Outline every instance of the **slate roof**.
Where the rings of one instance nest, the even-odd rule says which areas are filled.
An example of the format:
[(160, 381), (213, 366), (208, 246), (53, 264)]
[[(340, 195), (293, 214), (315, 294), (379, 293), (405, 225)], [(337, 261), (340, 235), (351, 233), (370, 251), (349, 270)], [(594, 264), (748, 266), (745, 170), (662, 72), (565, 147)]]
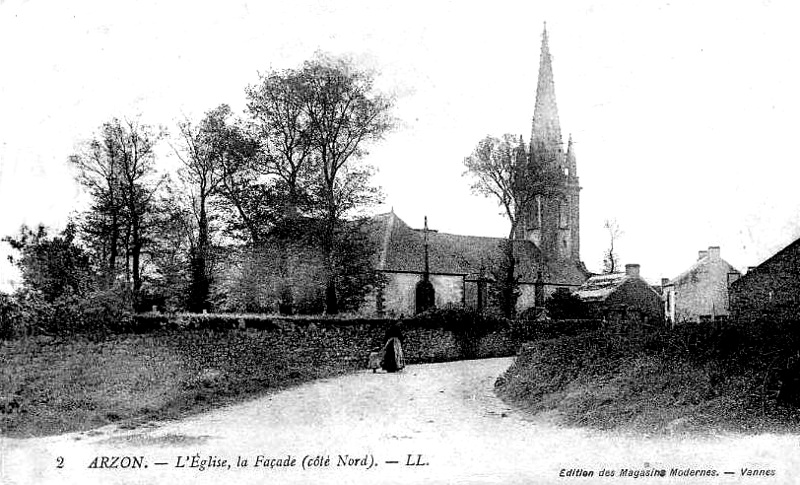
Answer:
[(639, 276), (633, 276), (623, 272), (601, 275), (597, 275), (590, 278), (577, 289), (574, 294), (586, 302), (600, 302), (604, 301), (618, 289), (630, 281), (638, 280), (646, 287), (661, 299), (661, 294), (644, 280)]
[(731, 284), (732, 288), (735, 284), (737, 287), (745, 284), (752, 278), (754, 274), (759, 273), (765, 268), (768, 268), (772, 265), (779, 262), (793, 251), (796, 251), (800, 249), (800, 239), (796, 239), (784, 247), (752, 269), (750, 269), (738, 279)]
[(613, 273), (604, 275), (594, 276), (589, 279), (575, 291), (575, 295), (585, 301), (603, 301), (617, 289), (622, 286), (625, 282), (634, 277), (630, 276), (625, 273)]
[[(466, 275), (468, 279), (477, 278), (482, 267), (487, 271), (504, 257), (501, 245), (505, 238), (470, 236), (428, 231), (430, 273), (436, 274), (453, 274)], [(379, 270), (423, 273), (424, 269), (424, 234), (422, 230), (411, 228), (392, 212), (378, 215), (373, 218), (371, 231), (379, 248), (376, 258), (376, 266)], [(522, 281), (531, 283), (536, 281), (540, 256), (540, 251), (533, 242), (525, 240), (515, 240), (514, 251), (517, 262), (517, 271)], [(548, 264), (543, 270), (543, 278), (547, 283), (581, 284), (587, 277), (577, 264), (567, 262)]]

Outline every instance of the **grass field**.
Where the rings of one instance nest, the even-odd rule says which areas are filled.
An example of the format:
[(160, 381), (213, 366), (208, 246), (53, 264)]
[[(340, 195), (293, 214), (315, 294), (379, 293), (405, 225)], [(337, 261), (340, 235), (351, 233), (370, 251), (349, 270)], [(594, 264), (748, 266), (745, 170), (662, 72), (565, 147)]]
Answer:
[(320, 344), (297, 345), (292, 336), (269, 332), (195, 330), (141, 335), (118, 335), (99, 340), (75, 337), (70, 340), (42, 337), (0, 342), (0, 431), (5, 435), (15, 437), (39, 436), (86, 430), (112, 423), (133, 427), (149, 420), (175, 418), (256, 396), (301, 383), (351, 371), (362, 365), (359, 344), (353, 343), (352, 349), (335, 346), (320, 352)]

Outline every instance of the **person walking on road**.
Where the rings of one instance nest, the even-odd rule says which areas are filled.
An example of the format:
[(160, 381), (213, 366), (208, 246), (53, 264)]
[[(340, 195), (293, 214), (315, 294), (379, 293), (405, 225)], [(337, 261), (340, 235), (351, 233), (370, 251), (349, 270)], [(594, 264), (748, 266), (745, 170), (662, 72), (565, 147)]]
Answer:
[(395, 322), (387, 328), (384, 339), (384, 355), (381, 367), (388, 372), (396, 372), (401, 370), (405, 367), (405, 362), (402, 347), (403, 336), (399, 322)]

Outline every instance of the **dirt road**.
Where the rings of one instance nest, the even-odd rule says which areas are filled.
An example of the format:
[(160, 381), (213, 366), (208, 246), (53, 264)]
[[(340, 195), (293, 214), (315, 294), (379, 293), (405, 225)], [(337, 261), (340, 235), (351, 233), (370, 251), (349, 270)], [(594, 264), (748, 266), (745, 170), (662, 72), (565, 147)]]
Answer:
[[(493, 395), (493, 380), (507, 368), (511, 359), (486, 360), (410, 366), (399, 374), (362, 373), (313, 383), (260, 399), (175, 422), (157, 423), (130, 431), (108, 427), (93, 432), (27, 440), (0, 439), (0, 484), (68, 483), (338, 483), (476, 483), (638, 483), (767, 483), (771, 484), (800, 483), (800, 437), (765, 435), (749, 437), (736, 436), (651, 438), (563, 428), (546, 416), (531, 417), (509, 408)], [(772, 472), (769, 476), (747, 476), (745, 469)], [(688, 475), (694, 469), (718, 476)], [(603, 468), (615, 472), (613, 477), (599, 476)], [(666, 477), (651, 476), (663, 468)]]

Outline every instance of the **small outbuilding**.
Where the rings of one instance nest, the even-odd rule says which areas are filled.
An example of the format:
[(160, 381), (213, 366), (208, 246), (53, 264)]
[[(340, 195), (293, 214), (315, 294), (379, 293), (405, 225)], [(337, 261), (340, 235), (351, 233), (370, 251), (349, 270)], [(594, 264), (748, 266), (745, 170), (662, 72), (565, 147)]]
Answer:
[(608, 320), (628, 320), (639, 321), (643, 323), (659, 323), (663, 322), (662, 297), (640, 275), (640, 266), (636, 264), (626, 264), (624, 273), (615, 273), (593, 276), (575, 291), (575, 295), (579, 297), (587, 306), (593, 317)]

